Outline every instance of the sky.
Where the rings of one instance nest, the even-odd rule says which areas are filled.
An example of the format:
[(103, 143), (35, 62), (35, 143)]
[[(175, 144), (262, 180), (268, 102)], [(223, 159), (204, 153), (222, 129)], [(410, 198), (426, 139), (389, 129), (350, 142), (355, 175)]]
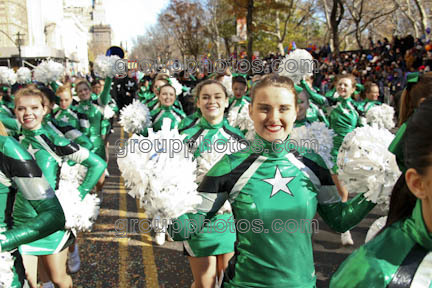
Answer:
[(121, 1), (115, 0), (103, 0), (106, 11), (106, 18), (107, 24), (110, 24), (113, 32), (112, 43), (114, 45), (119, 45), (121, 40), (123, 42), (123, 46), (126, 46), (124, 41), (127, 41), (127, 47), (129, 51), (131, 50), (133, 43), (132, 39), (135, 39), (139, 35), (144, 35), (147, 28), (156, 23), (159, 12), (168, 5), (169, 0), (125, 0)]

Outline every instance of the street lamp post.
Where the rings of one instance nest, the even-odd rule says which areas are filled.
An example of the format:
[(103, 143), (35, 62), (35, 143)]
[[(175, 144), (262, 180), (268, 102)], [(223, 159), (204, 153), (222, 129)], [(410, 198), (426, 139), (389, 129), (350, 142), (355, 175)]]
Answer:
[(19, 66), (22, 66), (21, 49), (21, 44), (22, 46), (23, 42), (24, 39), (20, 37), (25, 35), (23, 33), (22, 35), (19, 31), (16, 35), (17, 37), (16, 42), (17, 48), (18, 46), (19, 58)]

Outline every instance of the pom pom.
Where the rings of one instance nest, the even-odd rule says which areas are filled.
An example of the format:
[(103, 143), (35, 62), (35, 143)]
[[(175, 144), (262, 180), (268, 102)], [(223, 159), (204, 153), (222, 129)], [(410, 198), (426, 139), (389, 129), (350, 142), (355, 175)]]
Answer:
[(124, 129), (128, 133), (140, 133), (143, 129), (152, 125), (150, 116), (150, 112), (147, 106), (139, 101), (134, 99), (132, 104), (122, 108), (120, 112), (120, 119), (119, 123)]
[(255, 131), (254, 126), (254, 124), (248, 113), (250, 104), (246, 104), (242, 106), (233, 107), (229, 112), (227, 118), (230, 125), (234, 127), (238, 128), (242, 131), (246, 131), (246, 139), (252, 140), (254, 136)]
[(16, 83), (17, 76), (13, 70), (8, 68), (9, 67), (1, 66), (0, 67), (0, 84), (8, 85), (10, 86)]
[(80, 231), (90, 231), (99, 213), (100, 200), (93, 194), (87, 194), (85, 198), (81, 200), (79, 192), (75, 183), (64, 181), (59, 181), (59, 190), (56, 190), (56, 195), (64, 211), (66, 221), (65, 228), (68, 229), (72, 229)]
[(374, 222), (370, 227), (368, 231), (365, 239), (365, 243), (369, 242), (372, 238), (374, 238), (379, 231), (383, 229), (387, 220), (387, 216), (383, 216), (374, 221)]
[(339, 169), (339, 179), (345, 183), (348, 192), (359, 193), (365, 192), (364, 196), (370, 201), (378, 204), (384, 211), (388, 210), (390, 195), (393, 187), (401, 173), (397, 165), (394, 154), (388, 151), (388, 147), (395, 136), (387, 130), (368, 126), (357, 128), (346, 136), (339, 150), (337, 161)]
[[(148, 138), (134, 135), (128, 142), (129, 153), (124, 158), (118, 157), (117, 161), (119, 168), (127, 186), (133, 189), (128, 193), (133, 197), (138, 197), (142, 206), (146, 211), (147, 215), (151, 218), (158, 215), (162, 218), (169, 219), (176, 218), (185, 213), (194, 211), (193, 207), (201, 202), (201, 196), (197, 193), (196, 174), (196, 164), (187, 150), (187, 145), (183, 145), (183, 141), (186, 136), (180, 136), (176, 129), (170, 131), (170, 123), (169, 119), (164, 119), (161, 130), (156, 133), (150, 128)], [(145, 140), (148, 143), (153, 143), (148, 151), (141, 151), (141, 149), (135, 149), (133, 154), (131, 150), (132, 146)], [(170, 145), (177, 142), (175, 151)]]
[(316, 121), (311, 124), (312, 125), (294, 128), (290, 136), (290, 140), (294, 142), (293, 144), (297, 145), (300, 148), (309, 150), (312, 149), (316, 153), (321, 156), (328, 168), (331, 169), (334, 165), (331, 154), (330, 153), (333, 148), (333, 138), (335, 134), (333, 130), (326, 127), (324, 123)]
[(116, 62), (121, 59), (116, 55), (110, 56), (101, 55), (98, 55), (94, 63), (94, 72), (99, 76), (103, 78), (109, 77), (113, 78), (117, 75)]
[(115, 113), (113, 109), (108, 105), (105, 105), (103, 113), (104, 119), (112, 119), (110, 118), (114, 117)]
[(383, 105), (378, 105), (371, 108), (370, 108), (366, 114), (367, 123), (371, 126), (378, 127), (376, 128), (390, 130), (394, 128), (395, 124), (393, 120), (395, 111), (394, 112), (394, 108), (386, 104), (381, 104)]
[(31, 71), (29, 68), (25, 67), (20, 67), (17, 71), (16, 76), (17, 74), (17, 83), (22, 84), (26, 84), (31, 82)]
[(13, 270), (14, 264), (14, 258), (11, 254), (10, 252), (1, 252), (0, 255), (0, 287), (11, 287), (12, 285), (13, 280), (14, 276)]
[[(293, 84), (299, 85), (300, 81), (307, 76), (311, 76), (315, 67), (310, 66), (314, 64), (312, 55), (305, 49), (296, 49), (284, 58), (282, 60), (279, 66), (279, 75), (288, 77), (295, 83)], [(296, 65), (290, 64), (288, 63), (296, 63)]]
[(231, 97), (233, 95), (232, 86), (232, 78), (231, 74), (230, 76), (225, 75), (222, 80), (222, 85), (226, 88), (228, 96), (227, 94), (227, 96)]
[(170, 77), (168, 81), (170, 82), (170, 85), (174, 87), (176, 91), (176, 95), (178, 96), (179, 95), (183, 92), (182, 89), (183, 87), (176, 78), (172, 77)]
[(44, 61), (39, 64), (34, 70), (34, 78), (36, 81), (44, 83), (44, 84), (48, 84), (54, 81), (56, 81), (60, 79), (64, 71), (64, 66), (61, 64), (57, 62), (51, 61), (53, 60), (47, 60), (49, 61)]

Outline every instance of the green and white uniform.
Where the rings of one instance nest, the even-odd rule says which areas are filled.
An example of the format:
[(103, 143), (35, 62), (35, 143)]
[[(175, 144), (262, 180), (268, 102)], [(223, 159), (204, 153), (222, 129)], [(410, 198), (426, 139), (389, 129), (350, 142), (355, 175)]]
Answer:
[[(235, 219), (237, 236), (235, 255), (231, 260), (224, 276), (224, 287), (297, 287), (315, 287), (316, 282), (311, 235), (313, 228), (313, 218), (317, 211), (330, 227), (340, 232), (346, 231), (358, 223), (375, 205), (360, 195), (345, 203), (341, 202), (329, 171), (319, 156), (313, 154), (302, 157), (298, 153), (282, 148), (284, 144), (273, 145), (256, 135), (255, 143), (247, 150), (224, 156), (207, 174), (199, 186), (203, 200), (196, 214), (186, 213), (173, 222), (173, 227), (179, 223), (183, 229), (172, 232), (175, 240), (183, 240), (195, 232), (191, 228), (201, 227), (203, 220), (212, 218), (226, 200), (230, 201)], [(194, 220), (197, 226), (181, 225), (188, 220)]]
[[(42, 128), (33, 131), (27, 130), (23, 130), (23, 136), (20, 143), (33, 155), (52, 189), (57, 189), (59, 179), (60, 167), (63, 161), (68, 160), (82, 165), (88, 168), (85, 178), (78, 188), (82, 199), (95, 186), (106, 167), (106, 163), (99, 157), (85, 148), (81, 147), (67, 139), (58, 135), (52, 130), (42, 126)], [(60, 252), (64, 247), (70, 236), (70, 231), (66, 230), (60, 230), (44, 238), (31, 243), (25, 244), (20, 246), (20, 253), (28, 255), (48, 255)], [(14, 215), (16, 226), (24, 225), (31, 219), (37, 215), (37, 211), (31, 207), (30, 203), (19, 192), (15, 202), (14, 211)]]
[[(14, 265), (13, 269), (14, 277), (11, 287), (22, 287), (24, 276), (24, 269), (20, 255), (17, 250), (13, 252), (20, 245), (37, 240), (50, 234), (64, 227), (65, 220), (62, 208), (55, 195), (53, 190), (46, 180), (36, 162), (26, 150), (12, 137), (0, 136), (0, 234), (6, 236), (6, 240), (0, 240), (1, 251), (11, 251), (14, 258)], [(34, 217), (30, 218), (19, 226), (12, 227), (15, 219), (13, 219), (13, 205), (17, 191), (21, 198), (27, 202), (31, 210), (35, 212)]]
[(179, 124), (178, 128), (180, 133), (184, 130), (191, 128), (196, 125), (199, 121), (202, 114), (201, 113), (200, 109), (196, 108), (198, 109), (193, 113), (184, 118)]
[[(178, 109), (173, 106), (168, 107), (164, 106), (162, 106), (152, 111), (151, 111), (150, 115), (152, 122), (152, 127), (154, 132), (158, 131), (162, 128), (163, 120), (163, 119), (168, 118), (171, 120), (171, 124), (170, 128), (172, 129), (176, 129), (181, 121), (186, 116), (183, 111), (182, 111)], [(142, 135), (147, 136), (148, 134), (148, 130), (146, 127), (141, 133)]]
[(364, 101), (357, 103), (357, 110), (365, 114), (367, 113), (369, 109), (375, 106), (383, 104), (379, 101), (375, 101), (367, 99), (364, 100)]
[[(237, 129), (230, 126), (225, 118), (218, 124), (212, 125), (202, 116), (199, 122), (193, 127), (182, 132), (186, 135), (185, 142), (189, 143), (195, 159), (200, 157), (201, 153), (205, 151), (217, 153), (213, 150), (216, 140), (221, 140), (225, 142), (229, 141), (233, 141), (232, 145), (235, 145), (234, 142), (238, 143), (239, 140), (244, 138), (244, 135)], [(221, 233), (202, 233), (195, 235), (183, 243), (186, 251), (190, 256), (199, 257), (217, 255), (234, 252), (234, 243), (236, 239), (235, 229), (228, 229)], [(214, 232), (214, 226), (219, 222), (223, 222), (228, 223), (232, 217), (232, 212), (212, 216), (209, 222), (204, 229), (208, 229)]]
[(432, 233), (428, 232), (423, 219), (421, 205), (421, 200), (418, 200), (410, 218), (396, 222), (384, 230), (373, 239), (352, 253), (341, 265), (331, 279), (330, 287), (335, 288), (341, 287), (346, 288), (354, 287), (358, 288), (367, 287), (385, 288), (400, 287), (413, 287), (432, 288)]
[[(336, 134), (333, 139), (333, 148), (330, 154), (333, 156), (333, 160), (336, 164), (336, 162), (338, 151), (342, 143), (345, 136), (352, 131), (357, 127), (361, 126), (360, 116), (355, 107), (353, 99), (350, 97), (346, 99), (340, 99), (338, 104), (335, 109), (333, 109), (329, 117), (330, 127)], [(337, 170), (337, 166), (335, 165), (333, 170)]]
[(241, 107), (238, 111), (240, 112), (243, 107), (244, 106), (250, 104), (250, 98), (246, 96), (242, 96), (241, 98), (235, 98), (237, 97), (230, 98), (229, 103), (228, 109), (226, 110), (230, 111), (229, 110), (239, 106)]

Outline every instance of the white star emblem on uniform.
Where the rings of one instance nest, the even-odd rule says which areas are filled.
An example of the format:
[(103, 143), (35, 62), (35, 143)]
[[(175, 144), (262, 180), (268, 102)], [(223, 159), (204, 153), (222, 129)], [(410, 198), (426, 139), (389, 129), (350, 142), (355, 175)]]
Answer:
[(135, 83), (130, 81), (129, 79), (128, 82), (126, 85), (130, 88), (134, 86), (135, 84)]
[(28, 152), (33, 156), (31, 157), (36, 158), (35, 155), (40, 149), (35, 149), (33, 148), (31, 142), (30, 144), (27, 150), (28, 150)]
[(88, 105), (84, 105), (83, 108), (83, 109), (87, 111), (88, 109), (89, 111), (89, 106)]
[(288, 187), (287, 184), (288, 184), (296, 177), (282, 177), (281, 173), (278, 167), (276, 165), (276, 170), (274, 178), (264, 179), (261, 180), (273, 186), (270, 198), (277, 194), (281, 190), (286, 193), (292, 196), (294, 196)]
[(65, 115), (60, 119), (64, 122), (68, 122), (69, 118)]

